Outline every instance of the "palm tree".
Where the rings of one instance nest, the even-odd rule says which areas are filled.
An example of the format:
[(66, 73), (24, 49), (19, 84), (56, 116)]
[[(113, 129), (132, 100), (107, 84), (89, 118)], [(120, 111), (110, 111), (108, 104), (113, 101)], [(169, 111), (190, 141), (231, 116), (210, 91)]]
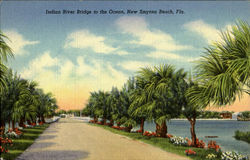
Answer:
[[(7, 63), (8, 57), (13, 57), (13, 54), (11, 48), (9, 47), (5, 41), (5, 39), (8, 39), (2, 32), (0, 29), (0, 95), (5, 85), (5, 81), (4, 80), (5, 74), (7, 70), (6, 66), (4, 64), (6, 61)], [(4, 124), (5, 126), (4, 119), (3, 121), (1, 117), (0, 124), (0, 135), (2, 135), (4, 131)], [(3, 112), (2, 108), (2, 104), (1, 103), (0, 112), (1, 113)]]
[(146, 92), (144, 90), (145, 84), (144, 79), (139, 79), (139, 76), (135, 83), (135, 87), (131, 94), (131, 100), (132, 102), (129, 108), (128, 113), (135, 119), (138, 124), (140, 124), (140, 130), (143, 135), (144, 132), (144, 123), (147, 118), (147, 113), (146, 106), (149, 102), (148, 101)]
[(95, 122), (99, 121), (98, 120), (98, 117), (96, 113), (97, 105), (97, 99), (98, 95), (97, 92), (91, 92), (90, 95), (90, 99), (89, 97), (88, 103), (86, 107), (87, 109), (88, 107), (88, 110), (90, 117), (93, 117)]
[[(196, 120), (196, 119), (200, 114), (202, 109), (207, 106), (206, 100), (201, 91), (202, 90), (199, 86), (197, 82), (192, 81), (191, 76), (191, 74), (187, 83), (187, 86), (185, 94), (186, 102), (184, 106), (183, 104), (183, 115), (187, 118), (190, 123), (190, 129), (191, 137), (192, 141), (191, 144), (193, 147), (197, 147), (198, 145), (198, 143), (195, 130)], [(190, 99), (195, 97), (196, 98), (196, 102), (198, 102), (194, 104), (190, 103)]]
[(249, 89), (250, 85), (249, 81), (250, 69), (250, 29), (249, 25), (245, 22), (239, 21), (236, 25), (232, 27), (232, 31), (227, 30), (226, 32), (222, 32), (222, 42), (216, 42), (212, 45), (206, 48), (206, 53), (201, 59), (196, 67), (197, 75), (195, 82), (190, 82), (189, 87), (186, 94), (188, 103), (185, 107), (184, 113), (190, 122), (191, 126), (192, 144), (193, 146), (197, 146), (196, 141), (195, 126), (196, 118), (200, 110), (207, 107), (208, 105), (213, 104), (221, 106), (233, 103), (235, 100), (237, 95), (239, 95), (243, 92), (249, 93)]
[(2, 90), (4, 85), (5, 85), (4, 78), (4, 73), (5, 73), (7, 69), (5, 65), (3, 64), (8, 61), (8, 57), (13, 57), (13, 54), (11, 49), (7, 44), (5, 41), (5, 39), (9, 40), (8, 39), (1, 31), (0, 29), (0, 91)]
[(49, 117), (53, 115), (54, 114), (56, 109), (57, 109), (56, 100), (53, 96), (52, 93), (49, 93), (45, 94), (42, 89), (37, 89), (38, 99), (38, 104), (36, 110), (37, 117), (39, 118), (38, 122), (40, 123), (41, 122), (45, 123), (45, 117)]
[(110, 97), (109, 95), (108, 100), (110, 104), (111, 110), (110, 124), (112, 127), (115, 120), (117, 122), (121, 117), (120, 110), (121, 112), (121, 105), (122, 107), (121, 103), (120, 92), (116, 87), (112, 87), (112, 89), (110, 93)]
[(133, 79), (129, 79), (124, 85), (120, 92), (121, 108), (120, 115), (121, 117), (119, 121), (117, 122), (119, 122), (125, 126), (126, 131), (130, 132), (133, 127), (136, 126), (136, 122), (135, 117), (131, 116), (129, 113), (129, 108), (132, 103), (131, 97), (131, 93), (133, 92), (135, 86), (134, 85), (134, 81)]
[[(212, 45), (206, 48), (206, 53), (201, 59), (198, 64), (196, 68), (197, 74), (197, 79), (199, 83), (202, 94), (207, 97), (208, 103), (209, 104), (211, 103), (219, 106), (224, 105), (230, 104), (234, 102), (236, 98), (236, 96), (240, 96), (244, 91), (249, 95), (250, 81), (249, 79), (250, 73), (250, 26), (246, 22), (239, 21), (236, 25), (232, 27), (232, 31), (227, 30), (226, 32), (222, 32), (222, 42), (216, 42)], [(190, 102), (196, 103), (195, 98), (191, 98), (194, 99)]]
[(181, 88), (182, 83), (179, 83), (180, 80), (184, 81), (183, 78), (187, 75), (181, 69), (175, 73), (174, 67), (170, 65), (160, 65), (162, 66), (151, 68), (144, 68), (139, 71), (139, 75), (136, 76), (139, 81), (144, 81), (145, 85), (144, 89), (145, 93), (146, 100), (143, 101), (148, 103), (143, 106), (148, 114), (148, 119), (153, 119), (156, 124), (156, 132), (159, 136), (164, 137), (166, 136), (167, 130), (166, 120), (175, 117), (181, 113), (182, 102), (184, 101), (177, 97), (185, 97), (183, 96), (178, 96), (179, 92), (181, 91), (182, 87)]
[(14, 75), (11, 69), (9, 69), (6, 75), (5, 81), (6, 83), (6, 88), (5, 86), (4, 91), (1, 95), (1, 106), (2, 110), (1, 115), (2, 120), (5, 124), (6, 120), (8, 120), (10, 125), (10, 121), (12, 121), (12, 127), (15, 127), (15, 122), (19, 122), (20, 126), (23, 126), (23, 123), (27, 120), (29, 121), (36, 118), (34, 117), (36, 116), (35, 111), (36, 105), (34, 101), (31, 93), (28, 87), (29, 83), (28, 81), (20, 78), (16, 73)]

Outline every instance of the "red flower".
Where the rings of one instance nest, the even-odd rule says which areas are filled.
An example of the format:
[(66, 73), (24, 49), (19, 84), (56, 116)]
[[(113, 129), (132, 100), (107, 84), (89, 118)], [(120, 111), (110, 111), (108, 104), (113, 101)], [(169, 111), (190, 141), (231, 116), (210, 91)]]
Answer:
[(190, 149), (189, 150), (185, 150), (186, 155), (196, 155), (196, 152)]
[(142, 133), (142, 130), (138, 130), (135, 132), (139, 133)]
[(167, 138), (170, 138), (174, 136), (170, 134), (167, 134)]
[(216, 141), (209, 141), (208, 146), (209, 149), (215, 149), (217, 152), (220, 148), (220, 146), (216, 144)]

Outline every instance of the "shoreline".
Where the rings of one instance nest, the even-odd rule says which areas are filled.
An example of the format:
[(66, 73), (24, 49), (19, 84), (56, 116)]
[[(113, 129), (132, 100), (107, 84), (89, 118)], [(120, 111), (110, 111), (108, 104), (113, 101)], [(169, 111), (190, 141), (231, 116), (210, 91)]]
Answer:
[[(211, 120), (225, 121), (237, 121), (237, 119), (223, 119), (213, 118), (210, 118), (206, 119), (195, 119), (199, 121), (206, 120), (210, 120), (213, 121)], [(81, 120), (89, 120), (92, 118), (88, 117), (71, 117), (73, 118)], [(174, 119), (170, 119), (169, 121), (174, 120), (182, 120), (189, 121), (187, 119), (183, 118), (172, 118)]]

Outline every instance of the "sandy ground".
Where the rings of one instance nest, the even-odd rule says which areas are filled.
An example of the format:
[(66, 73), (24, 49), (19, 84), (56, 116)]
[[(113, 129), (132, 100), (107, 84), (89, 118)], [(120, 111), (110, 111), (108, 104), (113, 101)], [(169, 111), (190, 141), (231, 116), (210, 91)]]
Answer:
[(183, 157), (170, 153), (164, 151), (160, 149), (136, 140), (133, 140), (123, 136), (112, 133), (102, 128), (91, 126), (81, 121), (68, 118), (64, 119), (60, 119), (59, 122), (51, 124), (49, 128), (45, 130), (43, 134), (36, 140), (34, 144), (29, 147), (24, 153), (17, 158), (17, 160), (80, 160), (84, 159), (89, 160), (185, 160), (189, 158)]

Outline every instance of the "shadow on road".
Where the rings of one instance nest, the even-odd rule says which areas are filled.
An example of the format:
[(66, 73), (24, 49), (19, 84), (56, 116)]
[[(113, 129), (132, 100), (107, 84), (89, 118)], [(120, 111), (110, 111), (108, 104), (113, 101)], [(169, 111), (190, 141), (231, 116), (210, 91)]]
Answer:
[(46, 148), (56, 144), (57, 143), (47, 142), (41, 142), (37, 143), (34, 143), (32, 147), (32, 148), (37, 149), (42, 148)]
[(40, 136), (37, 140), (45, 140), (52, 139), (56, 137), (56, 135), (44, 135)]
[(89, 153), (88, 152), (78, 151), (60, 150), (51, 151), (47, 150), (49, 151), (33, 152), (28, 152), (17, 158), (16, 160), (76, 160), (83, 159), (87, 158)]
[(54, 133), (59, 132), (57, 130), (53, 129), (54, 130), (51, 129), (49, 130), (47, 130), (43, 133)]

